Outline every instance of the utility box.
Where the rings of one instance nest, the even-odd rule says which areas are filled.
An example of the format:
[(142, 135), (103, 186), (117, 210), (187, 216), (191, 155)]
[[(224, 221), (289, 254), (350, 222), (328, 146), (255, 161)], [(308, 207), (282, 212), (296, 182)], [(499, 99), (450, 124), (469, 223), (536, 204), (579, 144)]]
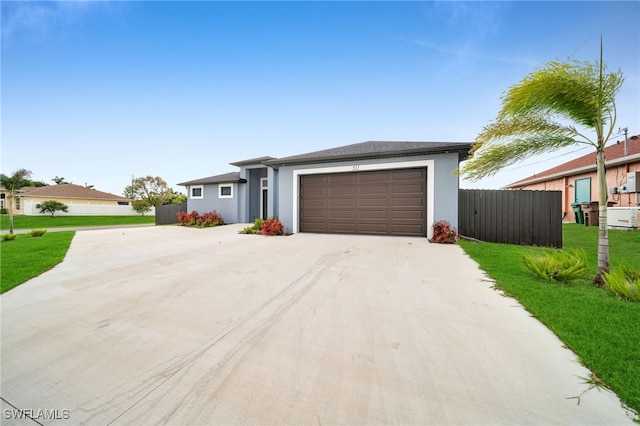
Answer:
[(638, 227), (637, 219), (639, 208), (637, 207), (609, 207), (607, 210), (607, 222), (608, 228), (629, 229), (634, 229)]
[(640, 192), (640, 172), (628, 172), (627, 175), (627, 182), (620, 186), (620, 193), (633, 193)]

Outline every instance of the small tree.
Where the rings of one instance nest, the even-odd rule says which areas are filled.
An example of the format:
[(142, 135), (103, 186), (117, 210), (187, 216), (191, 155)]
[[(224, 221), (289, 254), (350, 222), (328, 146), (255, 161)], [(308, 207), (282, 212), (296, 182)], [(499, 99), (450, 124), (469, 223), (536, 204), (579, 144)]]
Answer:
[(58, 211), (64, 212), (68, 212), (68, 206), (60, 201), (54, 200), (49, 200), (36, 205), (36, 208), (40, 209), (40, 213), (51, 213), (51, 218), (55, 217), (55, 212)]
[(14, 230), (13, 225), (13, 200), (19, 189), (25, 186), (29, 183), (28, 179), (31, 175), (31, 171), (22, 168), (15, 171), (10, 177), (3, 175), (1, 177), (1, 182), (2, 184), (8, 192), (9, 233), (13, 234)]
[(146, 200), (134, 200), (132, 203), (132, 208), (137, 212), (144, 216), (145, 213), (150, 211), (152, 207), (150, 203)]
[(156, 207), (165, 204), (169, 204), (168, 200), (172, 199), (172, 191), (167, 185), (166, 181), (160, 177), (145, 176), (147, 177), (140, 177), (133, 180), (131, 185), (126, 186), (124, 190), (124, 195), (130, 199), (141, 200), (146, 200), (151, 205)]
[[(470, 159), (461, 169), (461, 174), (471, 180), (475, 180), (492, 175), (505, 167), (534, 155), (551, 151), (578, 143), (592, 146), (596, 151), (599, 211), (598, 268), (594, 284), (604, 286), (603, 274), (609, 271), (609, 253), (607, 219), (607, 193), (605, 162), (605, 146), (614, 129), (616, 118), (615, 96), (623, 84), (624, 78), (621, 71), (608, 72), (604, 62), (601, 42), (600, 60), (596, 63), (572, 61), (567, 63), (551, 62), (541, 69), (528, 75), (519, 83), (511, 87), (502, 97), (502, 108), (494, 122), (486, 126), (476, 138)], [(587, 131), (594, 136), (586, 136)]]

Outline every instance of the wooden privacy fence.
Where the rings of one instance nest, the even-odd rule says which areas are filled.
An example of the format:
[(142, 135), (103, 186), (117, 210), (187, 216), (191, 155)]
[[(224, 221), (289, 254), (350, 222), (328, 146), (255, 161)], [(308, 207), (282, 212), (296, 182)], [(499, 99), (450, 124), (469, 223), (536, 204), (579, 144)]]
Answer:
[(185, 203), (163, 205), (156, 207), (155, 212), (155, 225), (164, 225), (169, 224), (178, 223), (177, 214), (180, 212), (187, 210), (187, 202), (183, 202)]
[(459, 193), (458, 214), (458, 231), (460, 235), (483, 241), (523, 245), (562, 247), (562, 191), (494, 190), (472, 190), (460, 189)]

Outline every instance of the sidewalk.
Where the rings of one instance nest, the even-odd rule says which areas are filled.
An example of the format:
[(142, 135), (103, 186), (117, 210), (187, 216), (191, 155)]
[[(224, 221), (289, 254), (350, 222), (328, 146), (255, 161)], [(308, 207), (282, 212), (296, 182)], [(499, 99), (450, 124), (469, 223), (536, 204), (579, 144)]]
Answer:
[[(157, 226), (154, 224), (130, 224), (128, 225), (115, 225), (101, 226), (59, 227), (43, 228), (50, 232), (78, 231), (80, 231), (106, 229), (131, 228), (138, 227), (142, 227)], [(26, 234), (30, 232), (32, 228), (28, 228), (24, 229), (14, 229), (14, 234)], [(7, 229), (0, 230), (0, 236), (9, 232), (9, 230)]]

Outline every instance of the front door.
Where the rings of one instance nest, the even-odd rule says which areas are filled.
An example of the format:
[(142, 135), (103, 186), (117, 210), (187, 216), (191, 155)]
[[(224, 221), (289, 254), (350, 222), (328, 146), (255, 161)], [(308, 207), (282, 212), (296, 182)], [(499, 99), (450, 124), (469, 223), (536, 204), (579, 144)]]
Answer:
[(261, 196), (260, 207), (260, 215), (262, 219), (267, 219), (268, 211), (268, 178), (261, 178), (260, 183), (260, 192)]

